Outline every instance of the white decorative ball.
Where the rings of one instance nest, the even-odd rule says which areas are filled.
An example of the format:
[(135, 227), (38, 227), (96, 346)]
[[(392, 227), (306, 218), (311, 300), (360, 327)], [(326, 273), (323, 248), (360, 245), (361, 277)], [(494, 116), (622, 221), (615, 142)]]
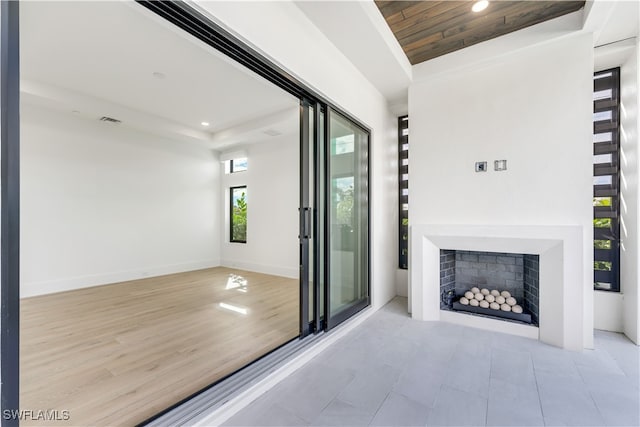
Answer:
[(480, 292), (480, 289), (477, 287), (472, 287), (471, 290), (472, 293), (476, 294), (476, 293)]
[(466, 291), (464, 295), (468, 300), (469, 298), (469, 300), (474, 298), (474, 294), (472, 292), (468, 291), (467, 292)]
[(512, 311), (512, 312), (517, 313), (519, 314), (523, 312), (523, 308), (519, 305), (515, 305), (511, 307)]
[(504, 304), (506, 300), (505, 299), (503, 296), (497, 296), (495, 299), (495, 301), (499, 304)]
[(500, 296), (500, 292), (499, 291), (494, 289), (490, 291), (491, 295), (495, 297)]
[(467, 305), (469, 304), (469, 300), (465, 297), (461, 297), (459, 301), (462, 305)]
[(494, 302), (495, 300), (495, 296), (494, 296), (490, 294), (485, 296), (485, 300), (489, 302), (490, 303)]
[(501, 304), (500, 308), (502, 309), (500, 310), (507, 312), (511, 311), (511, 306), (507, 304)]
[(488, 301), (484, 300), (483, 300), (479, 302), (479, 306), (483, 308), (489, 308), (490, 303)]
[(507, 291), (503, 291), (499, 294), (506, 299), (507, 298), (511, 297), (511, 294)]
[(515, 306), (517, 303), (516, 299), (512, 297), (508, 297), (510, 298), (506, 298), (506, 303), (511, 306)]
[(485, 296), (489, 295), (490, 293), (489, 289), (483, 288), (480, 290), (480, 294), (481, 293)]
[(469, 303), (471, 306), (475, 306), (475, 307), (479, 306), (479, 301), (475, 299), (471, 299), (469, 302)]
[(474, 296), (475, 299), (479, 301), (483, 300), (484, 299), (484, 295), (480, 293), (476, 293)]
[(498, 310), (500, 309), (500, 305), (496, 302), (492, 302), (491, 304), (490, 302), (490, 308), (494, 310)]

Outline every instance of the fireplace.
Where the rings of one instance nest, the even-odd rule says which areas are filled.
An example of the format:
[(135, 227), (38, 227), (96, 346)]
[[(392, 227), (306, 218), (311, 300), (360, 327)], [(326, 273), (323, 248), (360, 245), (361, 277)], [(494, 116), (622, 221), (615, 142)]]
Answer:
[(440, 280), (441, 310), (461, 311), (466, 313), (493, 317), (510, 321), (517, 321), (538, 326), (539, 311), (538, 306), (539, 287), (539, 256), (532, 254), (522, 254), (440, 249)]
[[(589, 240), (589, 230), (577, 225), (468, 225), (446, 224), (415, 224), (410, 227), (409, 298), (409, 311), (414, 319), (426, 321), (443, 321), (536, 339), (551, 345), (578, 351), (593, 347), (593, 297), (591, 247), (582, 243)], [(451, 248), (464, 251), (523, 254), (523, 268), (525, 264), (524, 254), (537, 256), (537, 265), (534, 258), (527, 258), (527, 269), (523, 271), (523, 279), (537, 270), (538, 274), (537, 326), (518, 322), (504, 321), (486, 316), (470, 315), (441, 308), (441, 280), (444, 274), (445, 286), (456, 288), (452, 280), (451, 263), (441, 272), (441, 250), (451, 250)], [(523, 292), (536, 293), (530, 288), (525, 286)]]

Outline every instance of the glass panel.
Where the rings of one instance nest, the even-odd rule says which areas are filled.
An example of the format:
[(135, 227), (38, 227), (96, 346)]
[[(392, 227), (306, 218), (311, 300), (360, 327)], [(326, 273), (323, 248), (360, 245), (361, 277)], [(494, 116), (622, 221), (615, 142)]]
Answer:
[(593, 163), (596, 164), (600, 164), (611, 163), (612, 161), (612, 154), (611, 153), (607, 154), (594, 155)]
[(231, 161), (231, 173), (241, 172), (247, 170), (247, 158), (239, 158)]
[(594, 270), (607, 271), (611, 271), (612, 267), (612, 263), (608, 261), (594, 261)]
[(612, 183), (612, 176), (610, 175), (607, 175), (603, 176), (595, 176), (593, 179), (593, 185), (611, 185)]
[(612, 116), (612, 111), (608, 110), (606, 111), (598, 112), (593, 114), (593, 121), (611, 120)]
[(334, 316), (368, 297), (368, 177), (368, 134), (338, 114), (331, 114), (330, 154), (329, 164), (330, 178), (330, 195), (329, 224), (331, 236), (330, 261), (330, 315)]
[(611, 241), (609, 240), (594, 240), (594, 248), (597, 249), (611, 249)]
[(610, 208), (612, 201), (612, 197), (594, 197), (593, 200), (593, 206), (609, 206)]
[(239, 242), (246, 243), (247, 231), (247, 192), (246, 187), (232, 187), (230, 190), (231, 216), (231, 242)]
[(335, 139), (335, 144), (332, 144), (332, 155), (337, 155), (346, 153), (350, 153), (354, 151), (354, 135), (344, 135), (346, 136), (339, 137)]
[(593, 220), (594, 226), (596, 228), (610, 228), (611, 226), (611, 218), (597, 218)]
[(593, 141), (594, 143), (605, 142), (610, 142), (612, 139), (612, 133), (610, 132), (606, 132), (602, 133), (599, 133), (593, 134)]
[(594, 75), (594, 80), (596, 80), (607, 77), (610, 77), (614, 74), (611, 72), (603, 72), (595, 74)]
[(607, 89), (605, 90), (599, 91), (594, 93), (594, 100), (607, 99), (611, 98), (612, 94), (612, 90), (611, 89)]

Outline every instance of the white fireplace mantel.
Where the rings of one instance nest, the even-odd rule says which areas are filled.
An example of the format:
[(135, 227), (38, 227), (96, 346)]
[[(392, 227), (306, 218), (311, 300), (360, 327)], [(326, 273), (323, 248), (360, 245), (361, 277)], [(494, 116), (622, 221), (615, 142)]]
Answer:
[(593, 283), (587, 276), (582, 226), (509, 226), (487, 225), (449, 225), (426, 224), (410, 226), (409, 306), (413, 319), (435, 321), (443, 320), (471, 324), (476, 327), (529, 336), (522, 328), (535, 328), (514, 323), (449, 312), (440, 310), (440, 249), (537, 254), (540, 258), (539, 283), (539, 326), (534, 336), (546, 343), (575, 351), (593, 347), (593, 317), (588, 314), (593, 312)]

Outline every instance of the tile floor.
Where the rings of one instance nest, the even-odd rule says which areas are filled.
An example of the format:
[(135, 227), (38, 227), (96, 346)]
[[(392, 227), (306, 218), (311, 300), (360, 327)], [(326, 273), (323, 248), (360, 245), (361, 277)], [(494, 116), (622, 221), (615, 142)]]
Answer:
[(357, 328), (226, 422), (230, 426), (490, 426), (638, 426), (640, 422), (640, 392), (639, 387), (640, 349), (621, 334), (596, 331), (595, 350), (578, 353), (563, 350), (532, 340), (439, 322), (417, 322), (406, 316), (406, 299), (396, 298)]

